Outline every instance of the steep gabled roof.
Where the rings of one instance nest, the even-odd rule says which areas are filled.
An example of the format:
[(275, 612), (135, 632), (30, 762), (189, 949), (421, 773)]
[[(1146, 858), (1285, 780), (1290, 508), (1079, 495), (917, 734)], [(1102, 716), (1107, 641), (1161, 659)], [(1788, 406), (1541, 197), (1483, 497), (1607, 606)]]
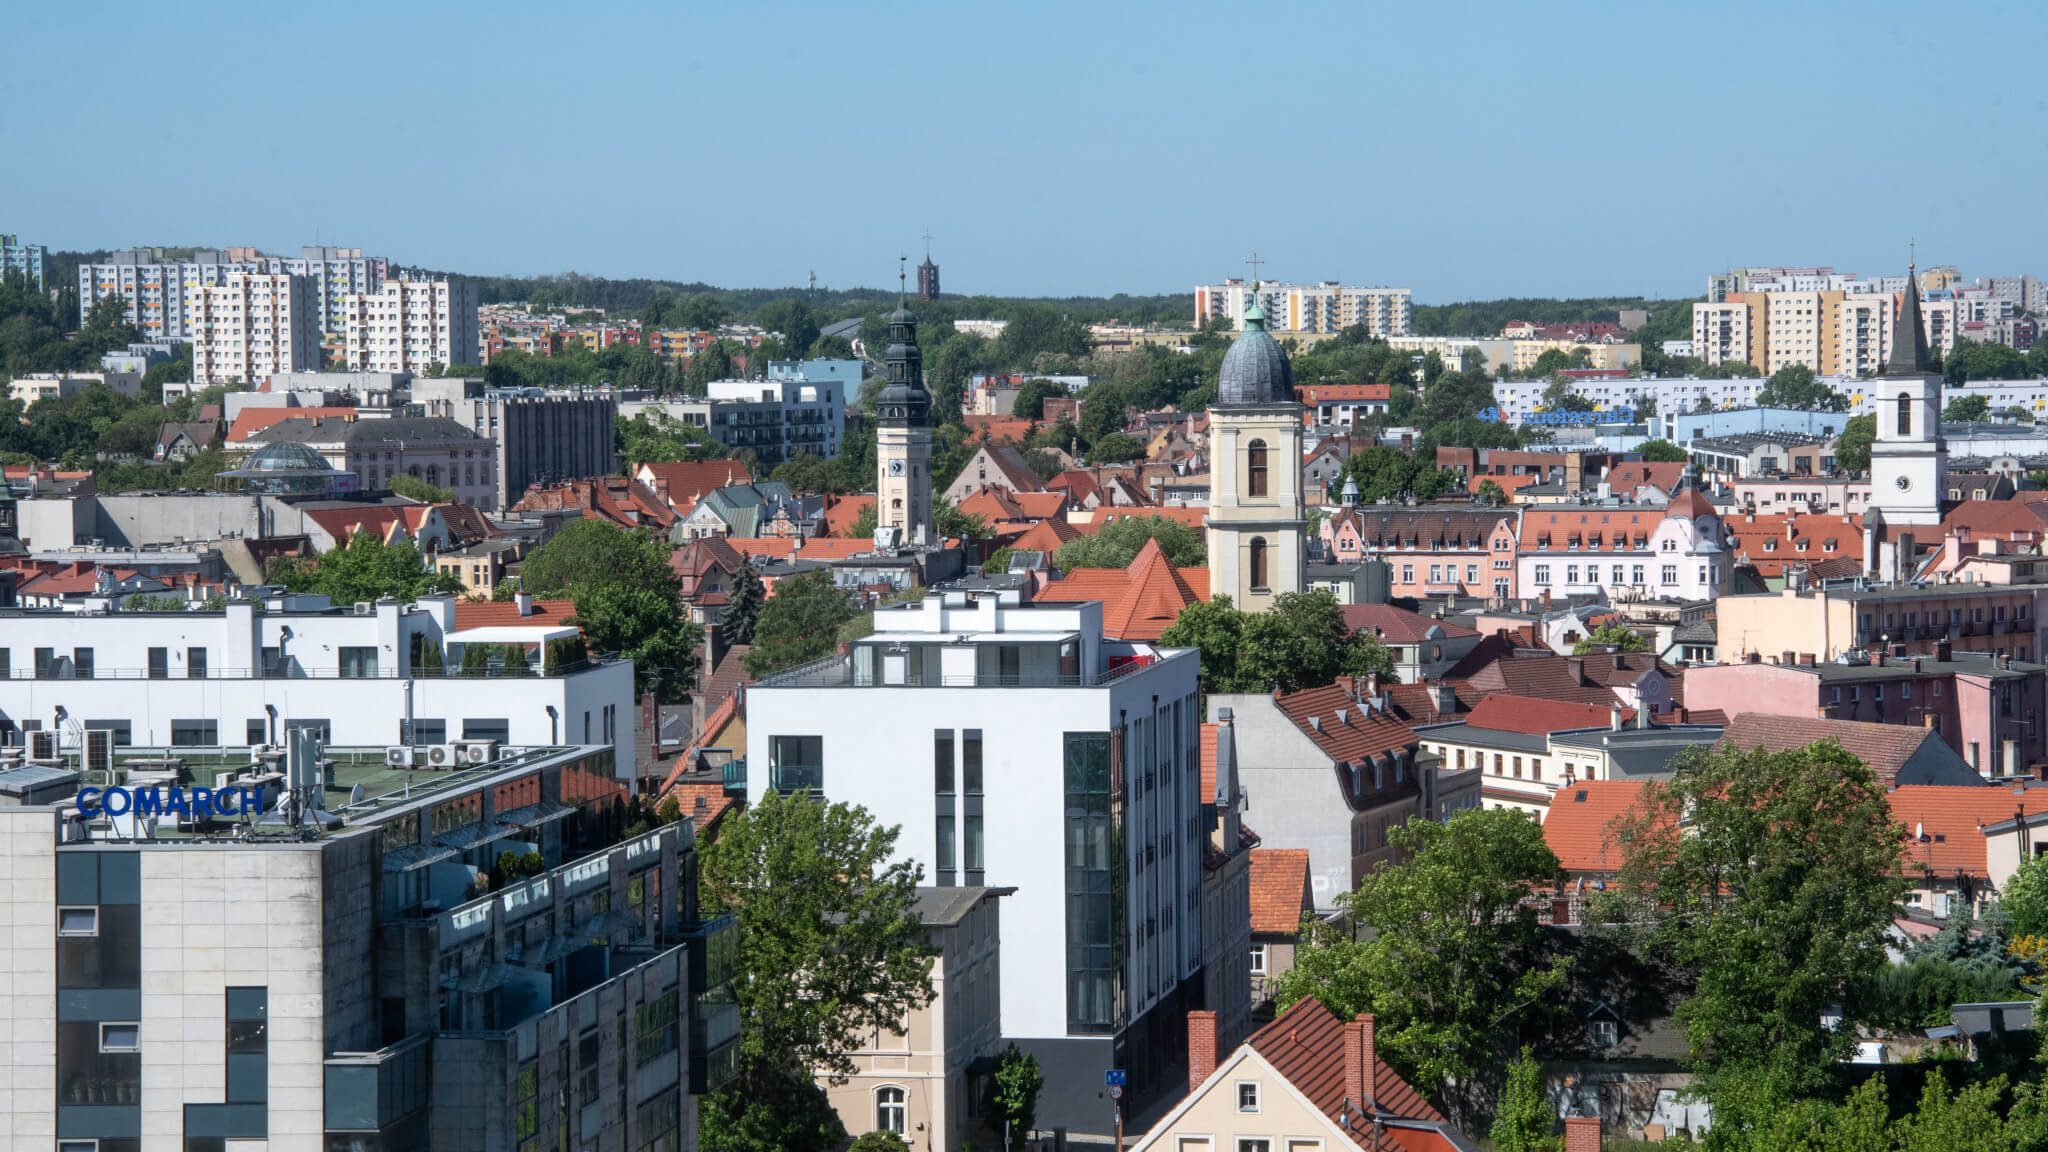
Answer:
[(1475, 630), (1449, 621), (1429, 617), (1388, 604), (1355, 604), (1341, 606), (1340, 615), (1352, 633), (1365, 632), (1392, 643), (1417, 643), (1432, 638), (1431, 632), (1436, 629), (1436, 639), (1469, 638), (1479, 635)]
[(1382, 711), (1365, 709), (1356, 698), (1360, 686), (1350, 677), (1340, 677), (1332, 684), (1274, 696), (1275, 705), (1336, 764), (1356, 763), (1384, 753), (1416, 745), (1418, 739), (1410, 727)]
[(332, 418), (353, 419), (358, 416), (358, 410), (352, 407), (330, 406), (317, 406), (301, 408), (246, 408), (237, 414), (227, 433), (226, 440), (229, 445), (238, 444), (287, 420)]
[(1306, 849), (1258, 848), (1250, 853), (1250, 922), (1253, 933), (1293, 934), (1298, 931), (1303, 914), (1313, 908), (1308, 875), (1309, 854)]
[(1125, 640), (1157, 640), (1188, 604), (1209, 598), (1207, 569), (1176, 569), (1166, 558), (1156, 540), (1147, 540), (1126, 569), (1078, 569), (1038, 590), (1035, 600), (1048, 603), (1071, 603), (1094, 600), (1102, 602), (1104, 636)]
[(1825, 560), (1844, 559), (1860, 563), (1863, 557), (1862, 530), (1857, 516), (1788, 513), (1782, 514), (1730, 515), (1723, 520), (1733, 539), (1732, 550), (1739, 558), (1755, 566), (1762, 576), (1782, 576), (1788, 568), (1797, 569)]
[(864, 512), (875, 507), (877, 497), (873, 494), (826, 495), (822, 514), (826, 533), (833, 536), (845, 536)]
[(1587, 780), (1557, 789), (1542, 823), (1543, 837), (1567, 873), (1613, 873), (1619, 869), (1624, 858), (1612, 829), (1616, 820), (1630, 810), (1642, 795), (1644, 782), (1636, 780)]
[(1616, 494), (1630, 494), (1646, 484), (1666, 494), (1673, 493), (1688, 464), (1682, 461), (1667, 462), (1634, 461), (1617, 464), (1609, 468), (1603, 479)]
[(1821, 740), (1833, 740), (1868, 765), (1887, 789), (1895, 785), (1900, 770), (1917, 754), (1928, 739), (1940, 740), (1939, 735), (1925, 728), (1803, 717), (1783, 716), (1746, 712), (1737, 714), (1727, 726), (1725, 739), (1743, 750), (1761, 749), (1778, 752), (1801, 748)]
[(1084, 534), (1079, 529), (1063, 519), (1052, 518), (1039, 521), (1010, 544), (1013, 550), (1030, 550), (1044, 552), (1049, 556), (1057, 552), (1061, 545)]
[[(1334, 1119), (1345, 1107), (1344, 1025), (1340, 1018), (1309, 996), (1293, 1005), (1248, 1039), (1247, 1044), (1324, 1113)], [(1444, 1117), (1408, 1083), (1397, 1075), (1383, 1060), (1375, 1059), (1374, 1081), (1378, 1088), (1376, 1104), (1382, 1112), (1442, 1124)], [(1360, 1102), (1351, 1101), (1354, 1110)]]
[[(1615, 708), (1608, 706), (1553, 699), (1542, 699), (1498, 693), (1485, 696), (1465, 719), (1468, 726), (1495, 731), (1537, 734), (1610, 726)], [(1633, 720), (1634, 712), (1624, 707), (1621, 711), (1624, 725)]]
[(1934, 878), (1952, 877), (1959, 872), (1978, 878), (1988, 877), (1986, 841), (1981, 829), (2014, 818), (2016, 811), (2032, 806), (2037, 812), (2042, 805), (2039, 796), (2032, 805), (2024, 788), (1962, 785), (1902, 785), (1886, 794), (1894, 818), (1907, 832), (1906, 856), (1910, 865), (1925, 865)]
[(688, 507), (704, 494), (727, 486), (751, 483), (755, 478), (743, 460), (727, 458), (699, 461), (645, 462), (633, 474), (673, 505)]

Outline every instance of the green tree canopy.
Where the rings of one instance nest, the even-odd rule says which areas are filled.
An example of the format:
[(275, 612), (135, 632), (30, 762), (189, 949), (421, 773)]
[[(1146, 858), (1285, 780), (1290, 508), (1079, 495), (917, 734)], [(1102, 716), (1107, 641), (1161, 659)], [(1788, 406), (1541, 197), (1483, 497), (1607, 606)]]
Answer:
[(1034, 378), (1026, 381), (1019, 391), (1012, 410), (1014, 416), (1035, 420), (1043, 419), (1043, 401), (1048, 398), (1061, 398), (1069, 395), (1064, 385), (1041, 378)]
[(1644, 442), (1636, 448), (1646, 462), (1686, 462), (1690, 458), (1683, 448), (1667, 440), (1653, 439)]
[[(1820, 1088), (1830, 1067), (1853, 1048), (1854, 1026), (1869, 1014), (1856, 996), (1886, 963), (1886, 938), (1903, 891), (1903, 831), (1892, 817), (1882, 787), (1868, 766), (1830, 740), (1785, 752), (1693, 749), (1677, 758), (1672, 781), (1647, 784), (1638, 807), (1621, 821), (1616, 835), (1626, 854), (1609, 915), (1647, 928), (1647, 943), (1696, 977), (1696, 994), (1677, 1008), (1693, 1064), (1711, 1096), (1731, 1084), (1761, 1082), (1792, 1098)], [(1820, 1023), (1824, 1009), (1845, 1003), (1845, 1026), (1835, 1030)]]
[(1402, 864), (1382, 864), (1339, 902), (1362, 933), (1316, 921), (1304, 924), (1306, 935), (1293, 969), (1279, 979), (1281, 1006), (1312, 996), (1345, 1020), (1363, 1011), (1376, 1013), (1379, 1048), (1389, 1062), (1454, 1116), (1471, 1115), (1508, 1061), (1519, 1026), (1541, 1017), (1564, 982), (1567, 958), (1538, 959), (1539, 925), (1527, 898), (1555, 881), (1560, 865), (1534, 820), (1514, 809), (1467, 809), (1443, 823), (1416, 819), (1389, 831), (1389, 840), (1405, 855)]
[(1810, 367), (1800, 364), (1793, 364), (1780, 369), (1771, 375), (1757, 395), (1757, 406), (1816, 411), (1839, 412), (1846, 411), (1849, 405), (1848, 398), (1822, 382)]
[(1990, 416), (1990, 405), (1987, 397), (1981, 394), (1964, 394), (1955, 396), (1943, 408), (1941, 418), (1949, 422), (1975, 422), (1988, 420)]
[(1237, 693), (1290, 692), (1331, 683), (1336, 677), (1378, 675), (1389, 683), (1395, 680), (1392, 653), (1368, 632), (1353, 633), (1344, 622), (1335, 597), (1325, 589), (1311, 592), (1280, 594), (1269, 612), (1246, 612), (1236, 609), (1227, 595), (1190, 603), (1161, 638), (1165, 647), (1192, 647), (1201, 650), (1201, 685), (1206, 693)]
[(1063, 573), (1082, 568), (1123, 568), (1129, 565), (1148, 540), (1157, 540), (1168, 562), (1177, 567), (1198, 567), (1206, 562), (1206, 544), (1202, 532), (1168, 516), (1125, 517), (1110, 522), (1094, 535), (1078, 537), (1061, 546), (1055, 555), (1055, 564)]
[(1121, 432), (1102, 437), (1091, 444), (1087, 454), (1090, 461), (1099, 464), (1123, 463), (1143, 459), (1145, 455), (1145, 444), (1136, 437)]
[(1354, 452), (1345, 462), (1340, 475), (1331, 482), (1340, 491), (1346, 478), (1357, 481), (1361, 504), (1412, 495), (1419, 499), (1430, 499), (1456, 491), (1463, 485), (1457, 472), (1436, 467), (1433, 447), (1421, 448), (1411, 454), (1390, 446), (1377, 444), (1360, 452)]
[[(1552, 380), (1541, 395), (1540, 406), (1547, 411), (1591, 412), (1595, 410), (1595, 404), (1576, 391), (1576, 381), (1563, 377), (1559, 377)], [(1557, 349), (1550, 349), (1541, 355), (1546, 358), (1563, 356)]]
[(837, 644), (839, 629), (857, 615), (845, 592), (834, 586), (830, 570), (818, 568), (779, 580), (761, 610), (754, 631), (752, 650), (743, 658), (747, 673), (758, 678), (830, 655)]
[(392, 476), (388, 486), (394, 494), (427, 504), (443, 504), (456, 502), (458, 496), (454, 491), (433, 486), (413, 476), (400, 474)]
[(634, 661), (637, 691), (655, 691), (663, 702), (674, 702), (687, 693), (694, 683), (701, 630), (686, 617), (681, 604), (679, 579), (668, 563), (668, 543), (646, 533), (623, 528), (608, 521), (586, 518), (569, 524), (526, 558), (519, 573), (521, 589), (533, 596), (567, 596), (575, 602), (577, 619), (598, 651), (615, 651)]
[(1851, 472), (1864, 472), (1868, 470), (1870, 445), (1874, 442), (1876, 429), (1876, 418), (1874, 414), (1863, 414), (1850, 417), (1845, 423), (1836, 445), (1836, 462), (1839, 469)]
[(1036, 1056), (1022, 1051), (1012, 1041), (1002, 1055), (995, 1072), (994, 1102), (997, 1115), (1005, 1122), (1011, 1148), (1035, 1127), (1037, 1101), (1044, 1082)]
[(1530, 1047), (1524, 1046), (1520, 1056), (1509, 1068), (1496, 1106), (1489, 1134), (1499, 1152), (1557, 1152), (1560, 1142), (1556, 1134), (1557, 1110), (1545, 1095), (1541, 1065), (1533, 1058)]
[(1574, 655), (1603, 652), (1611, 648), (1618, 648), (1623, 652), (1649, 651), (1649, 642), (1640, 634), (1619, 623), (1597, 626), (1586, 636), (1574, 645)]
[(292, 591), (327, 595), (336, 605), (370, 602), (389, 597), (408, 603), (428, 594), (460, 594), (464, 589), (458, 575), (428, 570), (414, 542), (401, 535), (388, 544), (370, 533), (357, 533), (311, 562), (290, 557), (273, 560), (265, 578)]
[(643, 412), (629, 420), (622, 416), (616, 418), (616, 437), (629, 470), (637, 470), (641, 464), (652, 462), (698, 461), (723, 457), (726, 450), (705, 431), (660, 412), (650, 413)]
[(738, 572), (734, 574), (726, 605), (721, 617), (724, 639), (730, 645), (751, 645), (765, 597), (763, 582), (751, 563), (743, 561)]
[(2012, 380), (2025, 379), (2036, 374), (2032, 370), (2028, 356), (2004, 344), (1979, 342), (1965, 339), (1957, 341), (1955, 347), (1942, 357), (1943, 375), (1949, 384), (1958, 384), (1971, 380)]

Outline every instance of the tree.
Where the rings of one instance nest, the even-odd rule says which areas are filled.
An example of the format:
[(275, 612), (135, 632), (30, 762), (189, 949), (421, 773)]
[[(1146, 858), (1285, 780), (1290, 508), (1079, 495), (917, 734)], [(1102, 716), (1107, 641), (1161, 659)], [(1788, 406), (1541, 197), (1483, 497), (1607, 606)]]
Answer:
[(771, 472), (768, 479), (787, 484), (793, 493), (818, 494), (836, 491), (835, 470), (830, 461), (809, 452), (798, 452)]
[(975, 514), (961, 512), (953, 501), (940, 497), (935, 506), (933, 516), (935, 530), (941, 538), (986, 539), (994, 536), (994, 531), (983, 518)]
[(1148, 540), (1157, 540), (1168, 562), (1176, 567), (1198, 567), (1206, 561), (1206, 544), (1201, 532), (1177, 520), (1157, 515), (1142, 517), (1127, 517), (1110, 522), (1094, 535), (1078, 537), (1061, 546), (1055, 554), (1054, 563), (1065, 573), (1081, 568), (1126, 568)]
[(1533, 1058), (1530, 1047), (1524, 1046), (1518, 1059), (1510, 1066), (1498, 1101), (1489, 1135), (1500, 1152), (1555, 1152), (1559, 1143), (1554, 1131), (1557, 1125), (1556, 1108), (1544, 1097), (1542, 1066)]
[(858, 1068), (849, 1055), (880, 1030), (903, 1036), (906, 1014), (931, 1000), (930, 947), (913, 905), (922, 869), (898, 856), (898, 828), (878, 826), (865, 809), (816, 799), (806, 792), (784, 795), (772, 790), (725, 825), (700, 854), (704, 904), (736, 919), (733, 991), (741, 1015), (735, 1078), (728, 1086), (745, 1098), (778, 1101), (791, 1091), (787, 1069), (842, 1082)]
[(1949, 384), (1958, 384), (1971, 380), (2006, 380), (2023, 379), (2035, 374), (2031, 369), (2029, 357), (2006, 345), (1965, 340), (1959, 340), (1953, 349), (1942, 358), (1943, 375)]
[(453, 491), (433, 486), (415, 477), (401, 474), (392, 476), (388, 486), (393, 493), (422, 503), (433, 504), (455, 503), (459, 496)]
[(1012, 410), (1012, 415), (1033, 420), (1043, 419), (1043, 401), (1048, 398), (1059, 398), (1068, 395), (1066, 386), (1041, 378), (1034, 378), (1026, 381), (1019, 391)]
[(733, 577), (725, 609), (721, 617), (725, 641), (731, 645), (751, 645), (759, 616), (765, 597), (765, 591), (759, 574), (750, 563), (743, 561), (739, 570)]
[(1489, 478), (1481, 481), (1474, 491), (1474, 494), (1489, 505), (1497, 506), (1506, 502), (1507, 494), (1496, 481)]
[(705, 348), (691, 356), (684, 377), (684, 390), (689, 396), (707, 395), (709, 382), (732, 378), (735, 370), (735, 347), (729, 342), (721, 338), (712, 340)]
[(806, 358), (819, 334), (819, 325), (808, 304), (798, 299), (787, 298), (762, 304), (755, 314), (755, 324), (781, 335), (783, 347), (789, 358), (800, 360)]
[(821, 567), (780, 580), (761, 610), (754, 631), (752, 650), (743, 658), (747, 673), (759, 679), (781, 670), (823, 658), (835, 649), (839, 629), (856, 615), (845, 593), (834, 585), (831, 572)]
[(1687, 462), (1690, 458), (1683, 448), (1667, 440), (1659, 439), (1646, 440), (1639, 445), (1637, 450), (1646, 462)]
[(996, 1112), (1005, 1125), (1006, 1150), (1013, 1148), (1018, 1137), (1027, 1136), (1035, 1126), (1035, 1109), (1038, 1096), (1043, 1086), (1043, 1079), (1035, 1055), (1023, 1052), (1012, 1041), (1002, 1055), (994, 1076), (994, 1100)]
[(726, 450), (703, 429), (682, 422), (662, 412), (642, 413), (629, 420), (619, 416), (615, 419), (616, 437), (629, 469), (636, 470), (642, 464), (652, 462), (698, 461), (722, 457)]
[[(1647, 944), (1693, 974), (1697, 991), (1675, 1013), (1688, 1038), (1689, 1060), (1720, 1110), (1720, 1093), (1733, 1084), (1764, 1083), (1790, 1099), (1820, 1087), (1831, 1066), (1847, 1055), (1869, 1006), (1855, 995), (1883, 968), (1895, 907), (1903, 895), (1904, 830), (1891, 817), (1883, 789), (1869, 767), (1831, 740), (1784, 752), (1695, 749), (1676, 758), (1673, 780), (1648, 783), (1636, 808), (1620, 820), (1617, 841), (1626, 846), (1618, 890), (1603, 912), (1645, 928)], [(1821, 1024), (1824, 1009), (1845, 1004), (1842, 1027)]]
[(311, 562), (293, 558), (274, 559), (265, 578), (292, 591), (327, 595), (336, 604), (364, 603), (390, 598), (409, 603), (430, 594), (460, 595), (464, 587), (458, 575), (428, 569), (412, 539), (400, 535), (389, 544), (371, 533), (359, 532)]
[(1984, 421), (1989, 419), (1990, 409), (1988, 398), (1981, 394), (1963, 394), (1949, 401), (1943, 409), (1941, 417), (1944, 421), (1960, 423)]
[(1863, 472), (1869, 469), (1869, 451), (1875, 437), (1876, 427), (1876, 418), (1874, 414), (1864, 414), (1848, 418), (1837, 441), (1835, 456), (1838, 469), (1850, 472)]
[(186, 601), (176, 596), (158, 596), (138, 592), (131, 595), (122, 602), (120, 610), (124, 612), (181, 612), (186, 610), (188, 606)]
[(767, 1089), (741, 1087), (737, 1081), (727, 1083), (704, 1099), (700, 1107), (699, 1143), (704, 1152), (826, 1152), (845, 1143), (846, 1131), (825, 1090), (806, 1075), (785, 1073), (772, 1079)]
[(1793, 364), (1780, 369), (1771, 375), (1757, 395), (1757, 406), (1814, 411), (1840, 412), (1848, 410), (1849, 402), (1847, 397), (1829, 387), (1819, 379), (1811, 368), (1802, 364)]
[(2020, 861), (2018, 867), (2007, 882), (1996, 906), (1997, 914), (2014, 936), (2048, 936), (2048, 860), (2038, 856), (2027, 856)]
[(636, 691), (655, 691), (663, 703), (679, 701), (694, 684), (701, 631), (682, 611), (679, 579), (668, 563), (669, 545), (658, 538), (598, 519), (582, 519), (569, 524), (526, 558), (520, 572), (520, 589), (533, 596), (567, 596), (575, 602), (577, 622), (598, 652), (614, 651), (634, 661)]
[(1391, 652), (1368, 632), (1351, 633), (1331, 592), (1282, 593), (1268, 612), (1246, 612), (1236, 609), (1227, 595), (1188, 604), (1161, 638), (1161, 646), (1200, 649), (1202, 688), (1207, 693), (1290, 692), (1331, 683), (1339, 676), (1363, 677), (1374, 674), (1391, 683), (1395, 678)]
[(1339, 901), (1363, 934), (1317, 921), (1305, 922), (1306, 936), (1294, 968), (1279, 979), (1281, 1006), (1312, 996), (1342, 1018), (1375, 1012), (1378, 1044), (1388, 1061), (1436, 1098), (1454, 1118), (1474, 1112), (1485, 1081), (1500, 1074), (1520, 1026), (1541, 1016), (1564, 982), (1568, 958), (1537, 959), (1540, 928), (1528, 899), (1556, 880), (1559, 864), (1535, 821), (1514, 809), (1467, 809), (1443, 823), (1416, 819), (1389, 831), (1389, 839), (1404, 855), (1405, 863), (1382, 865)]
[(903, 1136), (884, 1130), (876, 1130), (864, 1134), (855, 1140), (848, 1148), (848, 1152), (906, 1152), (909, 1146)]
[(1648, 651), (1650, 646), (1648, 641), (1638, 633), (1619, 623), (1594, 627), (1588, 635), (1575, 644), (1573, 654), (1581, 656), (1591, 653), (1603, 652), (1612, 647), (1625, 652)]
[[(1543, 410), (1552, 411), (1590, 412), (1595, 410), (1595, 405), (1576, 391), (1575, 382), (1568, 378), (1559, 377), (1553, 380), (1545, 389), (1539, 402)], [(1547, 358), (1562, 355), (1553, 348), (1542, 355)]]
[(1122, 433), (1113, 433), (1093, 442), (1088, 450), (1088, 458), (1097, 464), (1122, 463), (1143, 459), (1145, 455), (1145, 444), (1136, 437)]

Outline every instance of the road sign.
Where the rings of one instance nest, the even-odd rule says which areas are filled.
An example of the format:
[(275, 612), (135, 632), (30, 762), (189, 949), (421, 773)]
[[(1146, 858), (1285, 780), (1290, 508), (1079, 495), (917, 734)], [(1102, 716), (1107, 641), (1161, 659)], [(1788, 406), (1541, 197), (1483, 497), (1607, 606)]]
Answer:
[(1113, 1085), (1108, 1088), (1108, 1095), (1112, 1100), (1116, 1100), (1120, 1099), (1123, 1092), (1122, 1087)]
[(1105, 1082), (1107, 1087), (1120, 1088), (1126, 1084), (1126, 1071), (1121, 1069), (1108, 1069), (1105, 1073)]

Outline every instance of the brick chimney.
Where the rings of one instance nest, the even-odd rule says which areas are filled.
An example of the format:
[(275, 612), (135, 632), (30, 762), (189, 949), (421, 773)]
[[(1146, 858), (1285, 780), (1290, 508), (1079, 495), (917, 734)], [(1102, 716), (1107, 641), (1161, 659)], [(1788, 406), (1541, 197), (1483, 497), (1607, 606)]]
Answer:
[(1188, 1079), (1189, 1092), (1193, 1092), (1215, 1071), (1217, 1060), (1217, 1035), (1216, 1012), (1206, 1010), (1192, 1010), (1187, 1013), (1187, 1029), (1189, 1058)]
[(1565, 1133), (1564, 1152), (1601, 1152), (1601, 1140), (1602, 1124), (1599, 1116), (1573, 1116), (1565, 1119)]
[(1377, 1108), (1375, 1017), (1370, 1013), (1362, 1013), (1353, 1021), (1345, 1024), (1343, 1044), (1345, 1096), (1351, 1101), (1355, 1110), (1369, 1117)]

